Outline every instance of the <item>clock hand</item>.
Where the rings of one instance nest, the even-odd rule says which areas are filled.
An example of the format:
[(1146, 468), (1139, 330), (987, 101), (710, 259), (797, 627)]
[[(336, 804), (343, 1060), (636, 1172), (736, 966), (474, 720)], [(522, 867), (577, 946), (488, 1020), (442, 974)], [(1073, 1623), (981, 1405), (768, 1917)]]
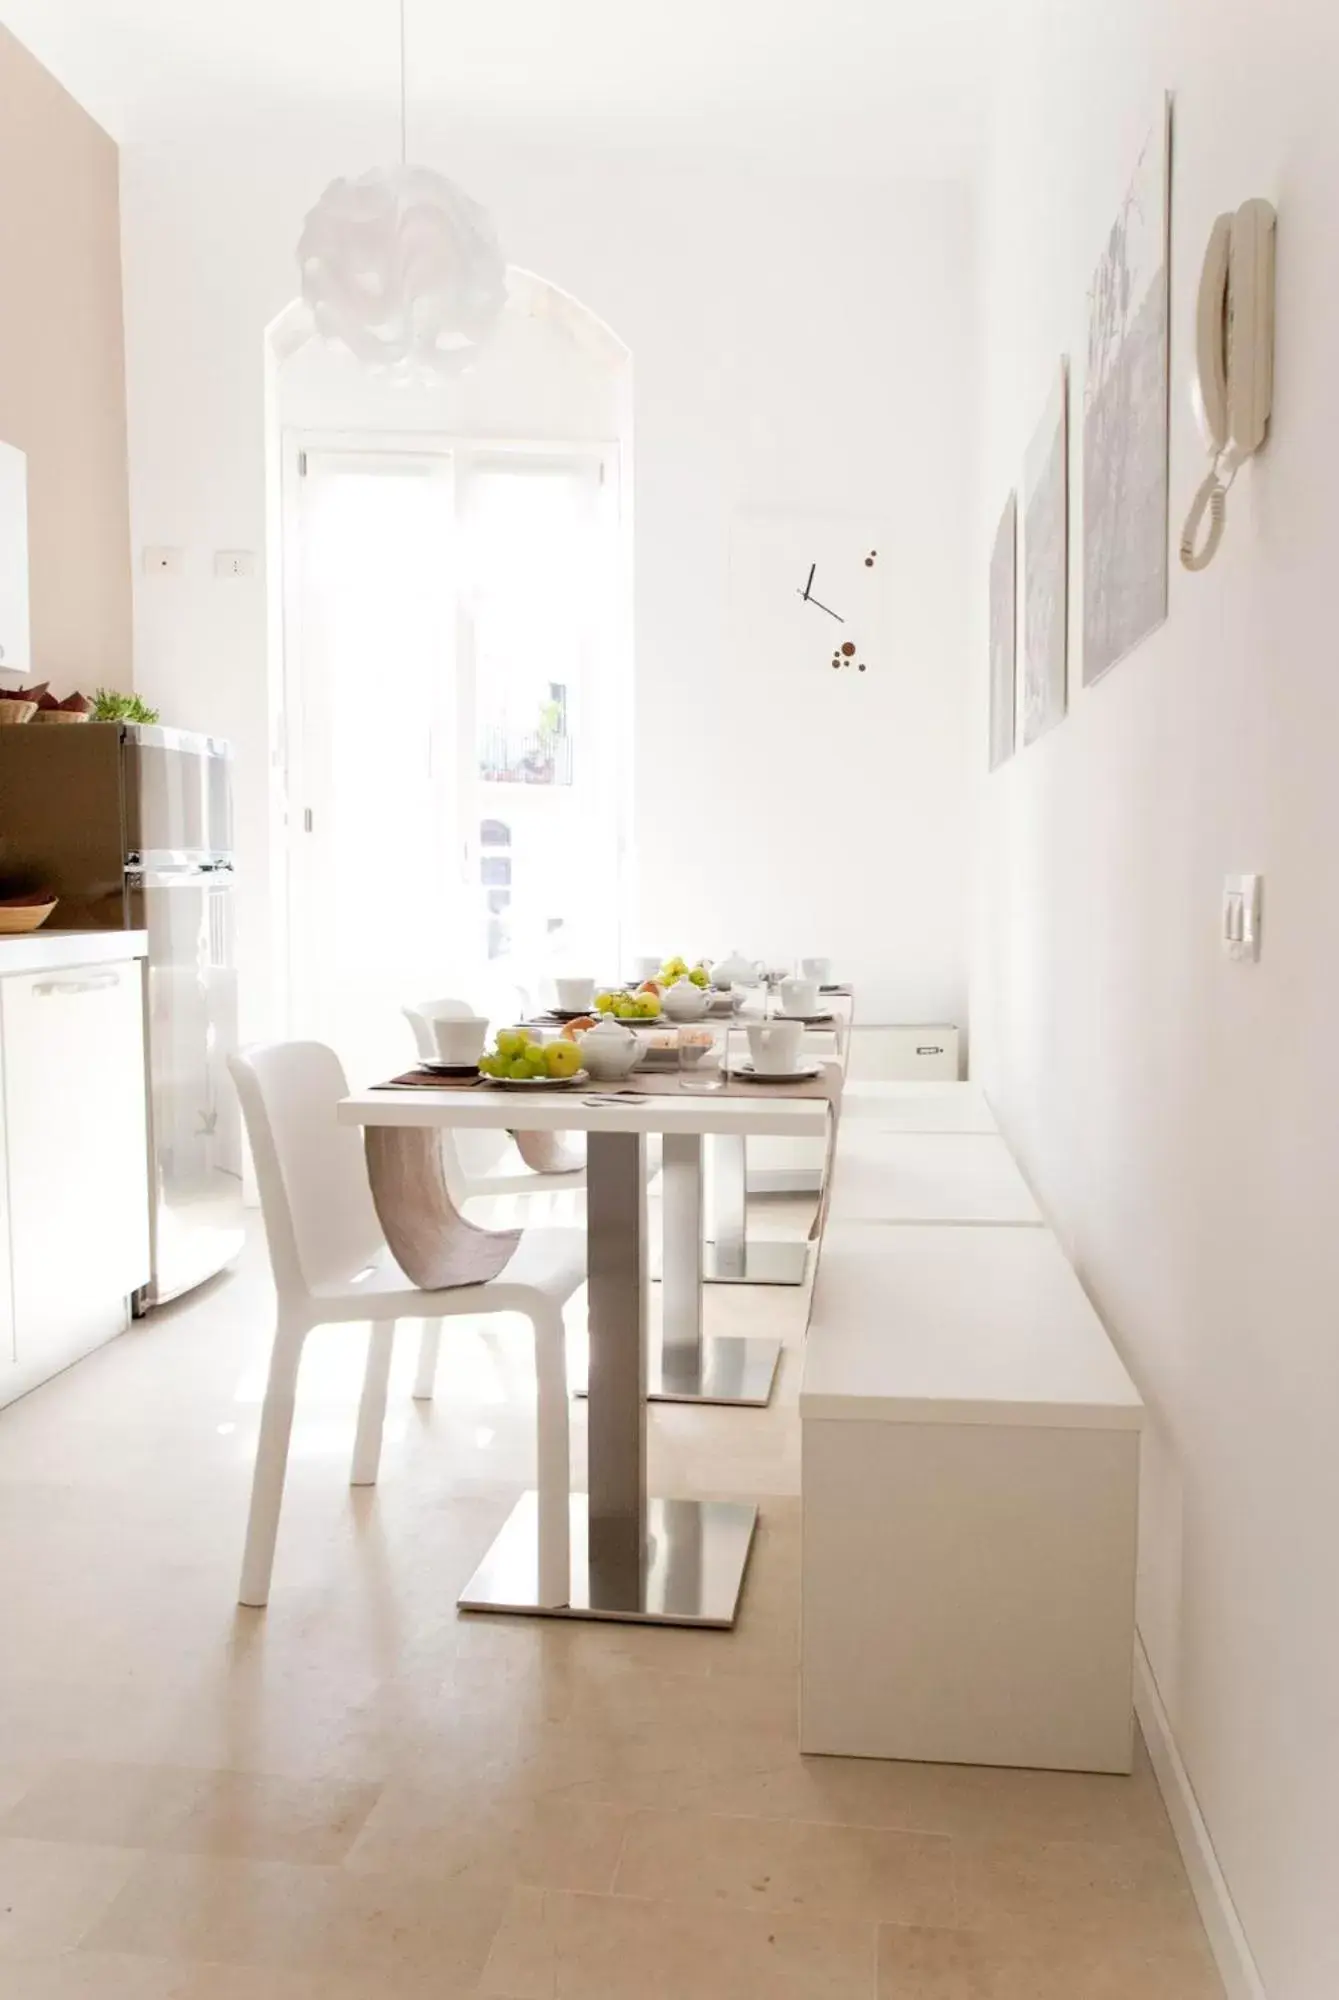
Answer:
[(811, 563), (810, 569), (804, 590), (802, 594), (804, 601), (809, 601), (812, 585), (816, 571), (816, 563)]
[(846, 622), (843, 616), (833, 610), (811, 595), (807, 598), (808, 602), (827, 613), (839, 622)]

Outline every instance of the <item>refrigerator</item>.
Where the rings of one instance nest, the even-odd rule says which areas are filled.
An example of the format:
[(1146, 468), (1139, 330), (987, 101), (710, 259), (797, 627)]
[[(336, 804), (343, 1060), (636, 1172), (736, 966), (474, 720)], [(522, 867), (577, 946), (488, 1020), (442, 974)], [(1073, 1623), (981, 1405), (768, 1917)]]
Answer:
[(31, 724), (0, 729), (0, 833), (5, 865), (36, 868), (61, 899), (53, 921), (61, 929), (132, 929), (146, 932), (145, 1027), (150, 1096), (148, 1172), (153, 1270), (139, 1309), (177, 1297), (213, 1276), (237, 1255), (243, 1241), (241, 1128), (238, 1104), (226, 1066), (237, 1039), (237, 980), (234, 945), (234, 867), (230, 746), (219, 739), (155, 726), (115, 723)]

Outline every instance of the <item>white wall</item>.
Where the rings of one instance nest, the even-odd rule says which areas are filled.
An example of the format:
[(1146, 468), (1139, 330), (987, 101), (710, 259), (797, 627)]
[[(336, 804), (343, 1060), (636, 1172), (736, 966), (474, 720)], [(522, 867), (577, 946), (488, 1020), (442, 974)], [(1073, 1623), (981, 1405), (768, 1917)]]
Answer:
[[(1257, 193), (1279, 209), (1277, 407), (1269, 450), (1238, 479), (1221, 555), (1203, 576), (1173, 571), (1168, 624), (1094, 689), (1073, 693), (1069, 720), (979, 788), (981, 873), (973, 1009), (977, 1068), (1151, 1405), (1139, 1620), (1160, 1691), (1270, 2000), (1332, 2000), (1339, 1987), (1335, 1810), (1339, 1792), (1339, 1450), (1338, 1054), (1333, 1018), (1339, 986), (1339, 904), (1331, 885), (1339, 834), (1339, 691), (1334, 640), (1339, 501), (1332, 468), (1339, 427), (1339, 117), (1339, 26), (1322, 0), (1131, 0), (1113, 9), (1033, 0), (1017, 10), (985, 203), (982, 336), (987, 388), (978, 584), (984, 586), (988, 538), (1060, 351), (1075, 357), (1075, 414), (1081, 413), (1086, 290), (1159, 90), (1174, 86), (1172, 536), (1203, 469), (1187, 398), (1194, 290), (1211, 217)], [(1242, 868), (1265, 873), (1265, 951), (1258, 967), (1229, 964), (1217, 943), (1222, 877)], [(985, 768), (984, 664), (974, 757)], [(1079, 606), (1072, 606), (1071, 677), (1077, 679)]]
[[(509, 258), (575, 294), (632, 348), (635, 446), (638, 848), (643, 936), (665, 950), (830, 951), (859, 981), (868, 1018), (962, 1017), (967, 551), (973, 436), (969, 375), (971, 236), (968, 197), (956, 187), (759, 175), (728, 159), (709, 172), (686, 157), (535, 152), (419, 129), (415, 144), (494, 210)], [(217, 585), (208, 572), (211, 549), (265, 547), (262, 331), (293, 295), (292, 247), (304, 212), (330, 177), (376, 161), (389, 135), (331, 118), (305, 131), (287, 121), (125, 154), (123, 175), (134, 541), (187, 546), (189, 574), (138, 585), (137, 684), (174, 720), (231, 735), (239, 747), (248, 1026), (270, 1020), (264, 582)], [(899, 642), (896, 670), (869, 682), (862, 729), (837, 743), (798, 732), (784, 769), (722, 726), (723, 692), (768, 691), (767, 660), (735, 656), (727, 644), (727, 554), (734, 513), (760, 507), (882, 517), (894, 529)], [(761, 907), (761, 879), (788, 882), (787, 897)], [(834, 845), (850, 862), (835, 879), (824, 858)]]

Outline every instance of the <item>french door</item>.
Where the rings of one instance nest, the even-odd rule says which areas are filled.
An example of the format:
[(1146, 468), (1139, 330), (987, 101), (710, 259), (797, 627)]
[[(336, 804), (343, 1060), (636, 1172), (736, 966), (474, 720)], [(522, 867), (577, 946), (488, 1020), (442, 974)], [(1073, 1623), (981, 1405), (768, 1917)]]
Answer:
[(403, 449), (323, 448), (309, 441), (296, 446), (285, 532), (291, 1027), (334, 1044), (355, 1076), (384, 1070), (408, 1050), (398, 1007), (414, 999), (457, 993), (498, 1016), (534, 1001), (543, 975), (565, 967), (605, 978), (618, 962), (623, 692), (618, 686), (616, 532), (600, 455), (422, 444)]

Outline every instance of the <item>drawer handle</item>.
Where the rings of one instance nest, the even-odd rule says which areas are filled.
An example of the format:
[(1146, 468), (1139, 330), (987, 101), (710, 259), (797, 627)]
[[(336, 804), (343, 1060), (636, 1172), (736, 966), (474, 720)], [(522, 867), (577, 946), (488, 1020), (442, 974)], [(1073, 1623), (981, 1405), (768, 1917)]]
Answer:
[(919, 1045), (915, 1051), (918, 1056), (942, 1055), (945, 1051), (943, 1047), (938, 1045)]
[(36, 985), (34, 991), (38, 996), (70, 995), (114, 988), (120, 984), (120, 976), (115, 971), (80, 979), (47, 981)]

